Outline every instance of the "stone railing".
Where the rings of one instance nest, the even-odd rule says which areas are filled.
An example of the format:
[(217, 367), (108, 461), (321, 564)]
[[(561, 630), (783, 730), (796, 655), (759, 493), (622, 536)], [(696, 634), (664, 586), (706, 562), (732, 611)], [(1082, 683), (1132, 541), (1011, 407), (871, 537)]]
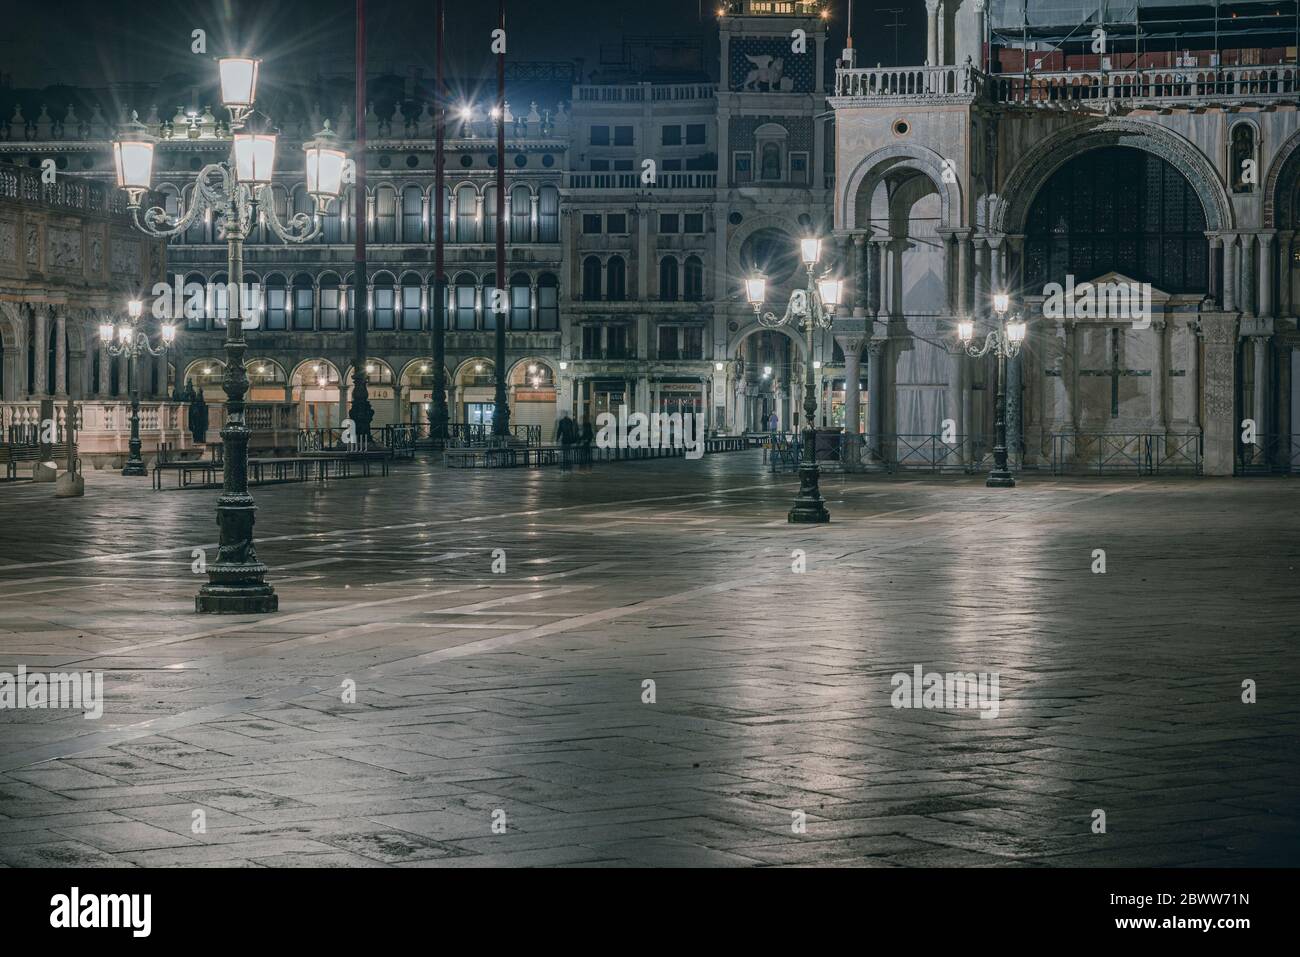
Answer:
[(980, 95), (983, 89), (984, 75), (971, 65), (953, 66), (861, 69), (856, 68), (836, 70), (835, 96), (873, 100), (912, 100), (939, 99), (970, 100)]
[(718, 172), (667, 172), (659, 171), (652, 183), (642, 183), (640, 172), (566, 172), (564, 182), (566, 189), (632, 190), (641, 189), (717, 189)]
[[(92, 399), (76, 402), (81, 424), (77, 434), (78, 453), (89, 468), (109, 463), (127, 454), (130, 435), (131, 403), (123, 399)], [(140, 431), (143, 451), (149, 460), (164, 442), (180, 454), (196, 448), (188, 428), (188, 404), (150, 398), (140, 402)], [(298, 429), (298, 406), (293, 403), (249, 403), (246, 407), (246, 422), (252, 433), (250, 447), (257, 449), (292, 448)], [(0, 401), (0, 442), (25, 442), (39, 433), (41, 424), (40, 401)], [(208, 407), (207, 443), (220, 442), (219, 432), (225, 421), (225, 406), (212, 402)], [(56, 442), (62, 442), (66, 433), (67, 399), (55, 399), (54, 410)]]
[(1296, 66), (1279, 65), (1211, 68), (1194, 68), (1034, 73), (1028, 75), (998, 76), (986, 78), (996, 98), (1004, 102), (1048, 105), (1095, 101), (1130, 104), (1145, 101), (1165, 103), (1232, 102), (1259, 102), (1277, 99), (1294, 100), (1298, 91)]
[(124, 215), (126, 211), (126, 194), (105, 184), (72, 176), (59, 175), (54, 183), (42, 183), (40, 170), (10, 166), (0, 166), (0, 201), (7, 200), (30, 205), (39, 205), (68, 211), (98, 215)]
[(676, 84), (657, 84), (644, 82), (635, 84), (584, 84), (575, 87), (575, 100), (579, 102), (606, 103), (625, 103), (704, 100), (714, 99), (717, 89), (711, 84), (698, 83)]

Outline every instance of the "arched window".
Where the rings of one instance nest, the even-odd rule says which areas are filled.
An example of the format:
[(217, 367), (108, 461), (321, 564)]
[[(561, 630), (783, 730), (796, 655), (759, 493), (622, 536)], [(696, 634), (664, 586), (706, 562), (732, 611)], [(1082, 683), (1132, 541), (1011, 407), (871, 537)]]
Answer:
[(420, 243), (424, 241), (424, 234), (423, 193), (419, 186), (409, 185), (402, 190), (402, 243)]
[(379, 243), (396, 243), (396, 191), (390, 186), (380, 186), (375, 193), (375, 229), (374, 242)]
[(444, 242), (451, 242), (451, 191), (449, 187), (444, 187), (443, 192), (443, 209), (442, 230)]
[(265, 307), (265, 322), (267, 330), (283, 330), (287, 329), (286, 287), (284, 278), (276, 273), (267, 277), (264, 285)]
[(487, 186), (484, 190), (483, 215), (482, 222), (482, 243), (495, 243), (497, 223), (497, 192), (495, 186)]
[(612, 256), (607, 263), (607, 294), (606, 298), (610, 301), (623, 301), (627, 298), (626, 277), (626, 264), (621, 256)]
[(463, 185), (456, 190), (456, 242), (461, 243), (474, 243), (478, 241), (477, 203), (477, 193), (473, 186)]
[(402, 277), (401, 298), (401, 329), (406, 330), (418, 330), (422, 328), (422, 282), (418, 275), (408, 274)]
[(528, 243), (532, 241), (532, 193), (527, 185), (516, 185), (511, 191), (510, 195), (511, 201), (510, 220), (511, 224), (510, 235), (511, 241), (515, 243)]
[(308, 331), (314, 329), (314, 297), (313, 280), (310, 275), (302, 273), (295, 276), (293, 280), (292, 303), (293, 320), (292, 324), (293, 330)]
[(476, 326), (476, 278), (470, 273), (461, 273), (455, 277), (454, 290), (454, 309), (453, 328), (457, 330), (474, 330)]
[(1255, 129), (1249, 122), (1241, 121), (1232, 128), (1231, 139), (1231, 160), (1230, 165), (1233, 191), (1239, 193), (1250, 192), (1256, 177), (1246, 176), (1249, 165), (1255, 162)]
[(685, 262), (685, 269), (684, 298), (689, 301), (701, 301), (704, 297), (703, 291), (704, 283), (703, 275), (704, 271), (702, 260), (695, 256), (689, 256)]
[(335, 330), (341, 328), (340, 313), (340, 289), (338, 277), (328, 273), (321, 276), (319, 283), (319, 289), (320, 329)]
[(677, 301), (679, 293), (678, 261), (673, 256), (666, 256), (661, 259), (659, 270), (659, 300), (664, 301)]
[(1205, 213), (1193, 188), (1174, 166), (1154, 154), (1131, 147), (1111, 146), (1087, 151), (1066, 162), (1041, 186), (1030, 209), (1025, 231), (1025, 280), (1028, 288), (1040, 288), (1049, 282), (1065, 283), (1068, 274), (1081, 283), (1115, 271), (1170, 293), (1205, 293), (1208, 288), (1208, 256)]
[(357, 313), (356, 304), (356, 292), (353, 274), (349, 274), (342, 279), (342, 286), (346, 291), (346, 295), (341, 297), (342, 329), (353, 329), (353, 320)]
[(242, 301), (237, 304), (232, 301), (232, 312), (240, 314), (247, 321), (256, 321), (254, 328), (262, 328), (265, 320), (264, 309), (264, 287), (258, 275), (247, 271), (243, 277), (243, 287), (237, 292)]
[(539, 277), (537, 290), (538, 300), (538, 329), (551, 331), (559, 329), (558, 288), (558, 282), (555, 275), (550, 273), (544, 273)]
[(396, 311), (396, 293), (391, 275), (384, 273), (377, 275), (372, 290), (373, 328), (377, 330), (391, 330), (395, 329)]
[(599, 258), (590, 255), (583, 262), (583, 301), (597, 301), (601, 299), (602, 285), (602, 268)]
[(509, 328), (513, 330), (528, 330), (531, 325), (531, 296), (530, 279), (527, 274), (521, 272), (513, 275), (510, 282), (510, 319)]
[(559, 190), (552, 186), (544, 186), (539, 190), (538, 229), (538, 241), (542, 243), (556, 243), (560, 241), (559, 230)]
[(781, 147), (776, 143), (769, 142), (763, 145), (761, 155), (760, 178), (766, 180), (781, 180)]

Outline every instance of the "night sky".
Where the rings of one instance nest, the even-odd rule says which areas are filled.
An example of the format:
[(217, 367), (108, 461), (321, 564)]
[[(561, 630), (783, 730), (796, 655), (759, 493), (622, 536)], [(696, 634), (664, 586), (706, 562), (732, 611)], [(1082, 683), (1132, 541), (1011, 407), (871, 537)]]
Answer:
[[(170, 76), (211, 75), (211, 64), (190, 52), (192, 29), (207, 30), (209, 56), (240, 48), (264, 57), (264, 80), (273, 84), (282, 79), (352, 71), (354, 1), (348, 0), (51, 0), (25, 9), (23, 17), (8, 19), (13, 31), (0, 37), (0, 70), (15, 88), (39, 89), (59, 84), (97, 88), (118, 84), (153, 83)], [(588, 74), (599, 66), (602, 44), (616, 47), (625, 36), (681, 36), (705, 41), (706, 68), (716, 73), (715, 3), (695, 0), (508, 0), (507, 21), (510, 60), (582, 60)], [(412, 67), (433, 74), (432, 0), (367, 0), (370, 73), (390, 72), (406, 76)], [(894, 62), (894, 34), (882, 25), (894, 18), (876, 9), (902, 8), (904, 62), (920, 62), (925, 37), (923, 0), (854, 0), (855, 34), (863, 63)], [(449, 0), (447, 16), (448, 76), (490, 77), (488, 41), (498, 6), (490, 0)], [(844, 44), (846, 0), (835, 0), (830, 44), (837, 52)]]

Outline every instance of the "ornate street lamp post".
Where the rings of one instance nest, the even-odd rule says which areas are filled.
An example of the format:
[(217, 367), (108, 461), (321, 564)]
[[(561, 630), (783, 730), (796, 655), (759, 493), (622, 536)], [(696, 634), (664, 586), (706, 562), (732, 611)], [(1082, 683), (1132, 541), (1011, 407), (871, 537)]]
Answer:
[(270, 187), (277, 143), (276, 133), (251, 121), (260, 60), (243, 57), (226, 57), (218, 60), (223, 103), (230, 113), (233, 144), (229, 160), (204, 166), (197, 175), (190, 208), (174, 222), (159, 206), (141, 212), (141, 199), (150, 190), (155, 139), (134, 116), (113, 146), (118, 186), (126, 191), (136, 227), (154, 237), (165, 238), (184, 232), (206, 209), (215, 213), (228, 248), (229, 305), (225, 339), (226, 363), (222, 385), (227, 397), (225, 423), (221, 431), (224, 449), (223, 490), (216, 503), (220, 543), (216, 561), (206, 564), (209, 579), (196, 596), (196, 611), (203, 613), (268, 613), (278, 609), (278, 596), (264, 578), (268, 569), (257, 558), (253, 542), (254, 504), (248, 489), (248, 446), (250, 434), (244, 417), (248, 380), (243, 360), (246, 349), (240, 300), (244, 239), (262, 212), (269, 227), (285, 242), (304, 243), (318, 237), (321, 227), (319, 216), (340, 195), (345, 157), (328, 125), (305, 145), (307, 190), (316, 199), (316, 216), (298, 212), (284, 224), (278, 217)]
[(128, 376), (131, 383), (131, 433), (129, 441), (129, 455), (121, 474), (125, 476), (145, 476), (147, 472), (141, 454), (141, 443), (139, 427), (140, 386), (137, 359), (145, 354), (156, 357), (166, 354), (174, 340), (176, 328), (170, 323), (160, 324), (162, 347), (153, 347), (147, 334), (139, 324), (143, 312), (141, 300), (135, 299), (128, 302), (128, 320), (122, 324), (102, 323), (99, 327), (101, 341), (108, 354), (115, 358), (125, 354), (129, 361)]
[(993, 349), (997, 358), (996, 430), (993, 468), (986, 481), (986, 487), (1015, 487), (1015, 479), (1007, 467), (1008, 461), (1006, 427), (1006, 361), (1018, 355), (1026, 334), (1026, 324), (1018, 313), (1007, 319), (1011, 298), (1005, 293), (994, 294), (994, 308), (998, 318), (998, 327), (988, 333), (982, 347), (973, 346), (974, 324), (969, 318), (958, 322), (958, 334), (969, 355), (974, 358), (981, 358)]
[(817, 403), (813, 356), (814, 329), (831, 329), (834, 310), (841, 301), (843, 281), (831, 276), (829, 270), (815, 279), (814, 270), (820, 258), (821, 239), (811, 237), (800, 240), (801, 252), (807, 275), (806, 288), (793, 290), (784, 315), (780, 317), (771, 312), (762, 312), (762, 305), (765, 299), (766, 278), (759, 274), (745, 280), (746, 294), (761, 325), (771, 328), (787, 325), (802, 325), (806, 334), (804, 422), (801, 460), (799, 468), (800, 488), (793, 507), (787, 515), (790, 523), (828, 523), (830, 518), (819, 491), (819, 469), (815, 457), (815, 419)]

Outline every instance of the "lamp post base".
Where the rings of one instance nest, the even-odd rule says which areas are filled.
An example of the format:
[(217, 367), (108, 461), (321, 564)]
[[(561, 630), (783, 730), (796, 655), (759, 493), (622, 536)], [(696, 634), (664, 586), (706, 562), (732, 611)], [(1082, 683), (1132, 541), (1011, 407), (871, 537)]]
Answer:
[(1015, 487), (1015, 479), (1010, 471), (1003, 469), (995, 469), (989, 473), (986, 482), (986, 487), (993, 488), (1008, 488)]
[(273, 587), (263, 582), (250, 582), (238, 585), (205, 585), (195, 597), (196, 612), (203, 614), (267, 614), (278, 611), (278, 596), (274, 591)]
[(147, 470), (142, 460), (128, 460), (121, 472), (122, 476), (147, 477)]
[(831, 520), (819, 490), (819, 468), (815, 465), (802, 464), (800, 468), (800, 489), (793, 506), (788, 514), (788, 523), (826, 523)]

